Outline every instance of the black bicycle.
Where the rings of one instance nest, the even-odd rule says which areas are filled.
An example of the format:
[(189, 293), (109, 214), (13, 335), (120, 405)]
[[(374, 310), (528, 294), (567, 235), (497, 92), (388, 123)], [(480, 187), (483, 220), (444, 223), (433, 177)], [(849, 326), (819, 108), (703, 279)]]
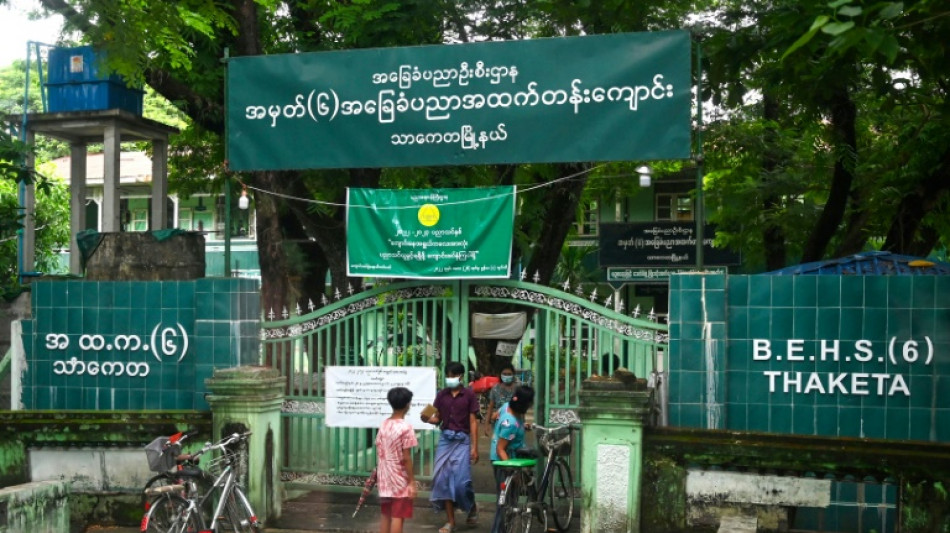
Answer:
[(532, 425), (537, 434), (537, 441), (545, 462), (540, 481), (536, 480), (535, 469), (539, 458), (516, 457), (505, 461), (494, 461), (493, 465), (510, 470), (505, 477), (498, 500), (498, 507), (503, 510), (503, 532), (508, 533), (529, 533), (533, 530), (545, 532), (548, 526), (547, 516), (550, 511), (556, 529), (562, 533), (568, 530), (573, 519), (574, 501), (574, 490), (572, 474), (565, 456), (571, 453), (574, 432), (581, 426), (571, 424), (548, 428), (538, 425)]

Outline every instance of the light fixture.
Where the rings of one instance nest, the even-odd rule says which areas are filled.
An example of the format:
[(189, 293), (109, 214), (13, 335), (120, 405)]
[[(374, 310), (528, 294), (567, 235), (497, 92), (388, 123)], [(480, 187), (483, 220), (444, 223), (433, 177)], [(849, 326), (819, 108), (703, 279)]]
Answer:
[(198, 197), (198, 204), (195, 208), (195, 211), (197, 211), (201, 212), (206, 211), (207, 207), (204, 205), (203, 201), (203, 197)]
[(641, 187), (650, 187), (652, 183), (651, 175), (652, 171), (651, 167), (647, 165), (643, 165), (635, 169), (639, 175), (639, 183)]
[(246, 185), (243, 189), (238, 201), (238, 207), (242, 210), (247, 210), (249, 207), (249, 199), (247, 195)]

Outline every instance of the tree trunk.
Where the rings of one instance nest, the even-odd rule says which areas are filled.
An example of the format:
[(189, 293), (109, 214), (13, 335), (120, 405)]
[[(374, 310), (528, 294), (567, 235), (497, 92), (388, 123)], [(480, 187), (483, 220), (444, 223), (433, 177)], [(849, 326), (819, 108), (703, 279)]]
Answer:
[[(261, 306), (265, 319), (280, 318), (287, 303), (286, 298), (290, 291), (290, 282), (287, 275), (288, 263), (284, 247), (284, 237), (280, 222), (279, 211), (276, 196), (261, 194), (256, 196), (256, 222), (258, 251), (261, 270)], [(280, 173), (276, 172), (255, 172), (256, 181), (266, 190), (275, 190)], [(265, 353), (264, 364), (273, 364), (273, 354)]]
[(846, 88), (838, 88), (831, 100), (831, 124), (835, 147), (837, 154), (829, 195), (819, 218), (812, 230), (809, 238), (803, 250), (802, 263), (822, 260), (829, 243), (837, 231), (842, 222), (854, 178), (853, 172), (856, 158), (856, 108)]
[[(904, 196), (899, 205), (886, 237), (883, 249), (897, 253), (913, 253), (913, 255), (928, 255), (933, 246), (933, 237), (919, 234), (922, 221), (926, 215), (942, 204), (950, 187), (950, 150), (946, 150), (942, 155), (938, 164), (930, 175), (919, 183), (915, 190)], [(926, 248), (926, 253), (920, 253)], [(925, 246), (929, 241), (930, 247)]]
[[(544, 197), (543, 204), (547, 206), (544, 216), (544, 227), (535, 244), (527, 268), (527, 278), (532, 279), (537, 272), (540, 285), (549, 283), (557, 264), (564, 243), (571, 227), (574, 222), (578, 204), (588, 180), (586, 173), (572, 179), (559, 182), (552, 186), (544, 188)], [(572, 175), (588, 169), (588, 165), (574, 164), (559, 165), (562, 177)]]

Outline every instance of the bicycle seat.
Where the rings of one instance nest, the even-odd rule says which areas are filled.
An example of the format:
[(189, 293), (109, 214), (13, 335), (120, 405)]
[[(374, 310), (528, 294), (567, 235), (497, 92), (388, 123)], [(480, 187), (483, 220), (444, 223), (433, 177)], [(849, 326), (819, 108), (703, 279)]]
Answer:
[(514, 458), (512, 459), (495, 461), (491, 461), (493, 466), (516, 468), (521, 468), (534, 467), (537, 463), (537, 459), (531, 458)]

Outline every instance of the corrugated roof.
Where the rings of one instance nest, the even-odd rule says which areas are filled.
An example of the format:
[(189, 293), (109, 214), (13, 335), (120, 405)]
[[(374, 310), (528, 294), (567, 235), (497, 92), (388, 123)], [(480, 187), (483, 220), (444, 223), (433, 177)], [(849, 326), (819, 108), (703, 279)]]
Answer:
[(950, 275), (950, 264), (911, 256), (895, 254), (888, 252), (866, 252), (841, 258), (798, 265), (765, 273), (772, 275), (819, 275), (823, 274), (840, 275)]

